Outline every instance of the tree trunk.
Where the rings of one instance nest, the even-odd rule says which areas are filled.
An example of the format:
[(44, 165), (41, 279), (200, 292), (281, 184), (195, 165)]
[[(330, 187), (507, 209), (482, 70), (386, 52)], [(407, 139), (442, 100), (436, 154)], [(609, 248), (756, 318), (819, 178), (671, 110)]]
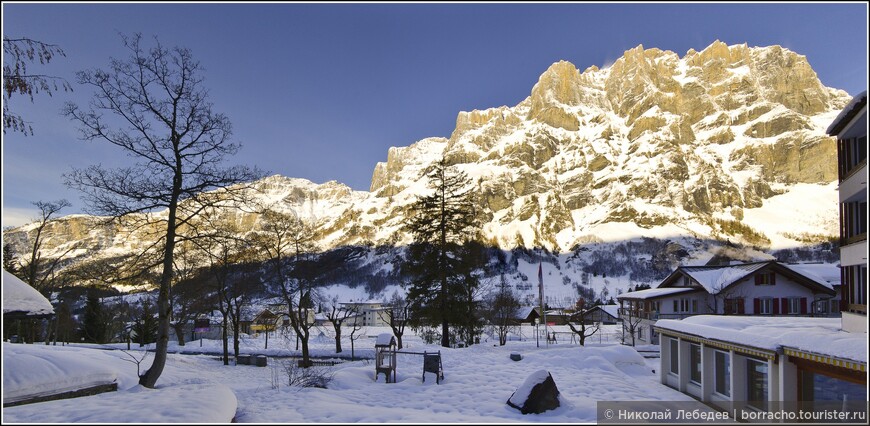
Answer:
[(233, 319), (233, 328), (234, 332), (233, 337), (233, 343), (234, 357), (238, 358), (240, 351), (240, 341), (239, 337), (240, 331), (239, 329), (240, 325), (238, 319)]
[[(177, 204), (181, 191), (182, 183), (181, 166), (181, 159), (177, 154), (175, 159), (176, 165), (171, 196), (168, 210), (166, 240), (166, 245), (163, 258), (163, 266), (157, 303), (158, 319), (158, 326), (156, 348), (153, 364), (140, 378), (139, 383), (147, 388), (155, 388), (157, 380), (162, 373), (166, 362), (169, 336), (170, 316), (169, 292), (173, 273), (173, 260), (176, 232), (176, 218)], [(175, 146), (175, 152), (178, 153), (178, 140), (173, 130), (172, 141)]]
[(185, 346), (185, 341), (183, 329), (184, 324), (176, 324), (174, 325), (173, 325), (179, 346)]
[(228, 356), (228, 328), (227, 313), (225, 312), (223, 313), (222, 330), (223, 352), (223, 361), (224, 365), (229, 365)]
[(311, 366), (310, 356), (308, 342), (308, 333), (306, 333), (300, 337), (302, 349), (302, 362), (304, 367), (307, 368)]
[(334, 323), (334, 328), (336, 333), (335, 337), (336, 353), (340, 353), (342, 352), (341, 341), (340, 342), (341, 336), (341, 327), (340, 323)]

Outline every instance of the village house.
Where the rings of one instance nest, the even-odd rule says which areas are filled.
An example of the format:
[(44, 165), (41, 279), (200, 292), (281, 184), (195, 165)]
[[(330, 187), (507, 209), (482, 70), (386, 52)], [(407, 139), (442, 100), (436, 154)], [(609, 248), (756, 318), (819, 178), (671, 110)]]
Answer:
[[(658, 335), (653, 327), (659, 319), (682, 319), (690, 316), (706, 314), (730, 315), (801, 316), (815, 315), (819, 306), (830, 306), (830, 300), (836, 298), (837, 294), (830, 279), (821, 278), (818, 274), (824, 266), (809, 268), (803, 265), (784, 264), (776, 261), (747, 262), (724, 265), (682, 266), (673, 272), (655, 288), (625, 293), (616, 297), (620, 303), (619, 315), (622, 320), (625, 334), (634, 335), (634, 344), (659, 344)], [(837, 269), (828, 265), (828, 269)]]
[(612, 324), (616, 324), (620, 321), (618, 312), (619, 308), (619, 305), (614, 304), (612, 305), (598, 305), (591, 308), (591, 312), (586, 316), (591, 323)]
[[(867, 221), (866, 198), (866, 91), (852, 100), (826, 131), (838, 139), (841, 246), (841, 318), (789, 318), (766, 316), (741, 317), (701, 315), (681, 320), (663, 319), (654, 326), (661, 337), (660, 382), (728, 411), (737, 408), (763, 411), (778, 408), (809, 410), (834, 409), (843, 411), (850, 409), (866, 413), (867, 389), (867, 315), (866, 302), (867, 286), (866, 233)], [(753, 309), (766, 309), (766, 303), (753, 302)]]
[(535, 320), (541, 318), (540, 312), (540, 308), (536, 306), (524, 306), (519, 308), (518, 308), (514, 316), (517, 325), (524, 324), (528, 324), (535, 325)]

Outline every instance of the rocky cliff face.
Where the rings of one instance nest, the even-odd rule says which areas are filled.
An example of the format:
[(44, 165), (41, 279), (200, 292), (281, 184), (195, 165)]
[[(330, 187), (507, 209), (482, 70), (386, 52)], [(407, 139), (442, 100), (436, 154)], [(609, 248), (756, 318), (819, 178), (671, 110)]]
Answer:
[[(823, 131), (850, 98), (844, 91), (823, 87), (805, 57), (778, 46), (759, 48), (716, 42), (699, 52), (691, 50), (682, 57), (673, 52), (639, 46), (628, 51), (609, 68), (591, 67), (581, 72), (571, 62), (559, 61), (544, 72), (528, 97), (517, 105), (459, 113), (450, 139), (432, 138), (389, 150), (386, 162), (375, 165), (369, 192), (358, 192), (334, 181), (319, 185), (304, 180), (273, 176), (258, 183), (258, 199), (279, 209), (291, 210), (322, 224), (319, 240), (323, 249), (349, 244), (401, 244), (410, 240), (400, 230), (416, 197), (427, 192), (422, 171), (441, 156), (473, 178), (484, 221), (484, 238), (504, 248), (539, 247), (566, 252), (586, 241), (668, 235), (727, 240), (769, 248), (805, 244), (807, 235), (836, 235), (837, 214), (830, 183), (836, 179), (836, 142)], [(71, 240), (87, 240), (81, 255), (135, 249), (135, 238), (118, 238), (117, 229), (89, 227), (87, 217), (76, 216), (57, 220), (45, 245), (58, 251)], [(227, 218), (246, 230), (258, 227), (257, 214), (227, 210)], [(20, 249), (27, 243), (28, 226), (6, 232), (6, 238)], [(800, 190), (800, 197), (817, 196), (819, 201), (780, 207)], [(765, 225), (785, 218), (812, 218), (792, 221), (788, 230)]]

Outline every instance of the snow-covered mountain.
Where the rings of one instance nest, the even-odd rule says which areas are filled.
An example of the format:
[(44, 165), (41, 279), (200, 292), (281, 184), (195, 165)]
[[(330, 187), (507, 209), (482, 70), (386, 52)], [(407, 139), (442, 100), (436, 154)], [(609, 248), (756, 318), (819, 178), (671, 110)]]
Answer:
[[(823, 131), (850, 100), (848, 93), (823, 86), (804, 56), (778, 46), (764, 47), (730, 46), (718, 41), (699, 52), (690, 50), (682, 57), (673, 52), (639, 46), (628, 51), (609, 68), (590, 67), (581, 73), (571, 62), (555, 62), (543, 73), (527, 98), (515, 106), (460, 112), (450, 138), (428, 138), (404, 147), (389, 148), (386, 161), (375, 165), (370, 191), (356, 191), (334, 180), (323, 184), (275, 175), (256, 182), (252, 197), (279, 210), (291, 211), (322, 224), (318, 240), (321, 250), (353, 246), (401, 246), (411, 240), (401, 229), (413, 201), (428, 191), (422, 170), (442, 156), (474, 179), (486, 242), (505, 250), (540, 247), (563, 255), (553, 259), (564, 282), (579, 282), (595, 261), (593, 253), (611, 253), (612, 262), (624, 256), (635, 262), (674, 262), (703, 261), (725, 244), (743, 246), (744, 257), (769, 257), (773, 251), (822, 243), (837, 235), (836, 142)], [(64, 251), (76, 240), (81, 246), (68, 254), (73, 260), (121, 254), (139, 248), (145, 241), (114, 228), (96, 226), (95, 218), (77, 215), (58, 219), (49, 227), (45, 245), (47, 258)], [(243, 208), (220, 213), (244, 232), (258, 227), (258, 215)], [(32, 224), (3, 233), (18, 253), (24, 253)], [(616, 253), (613, 248), (633, 241), (660, 248), (648, 253)], [(366, 255), (373, 264), (390, 264), (389, 256), (378, 258), (374, 251)], [(392, 267), (379, 267), (369, 272), (389, 275)], [(623, 288), (633, 281), (625, 271)], [(512, 273), (530, 276), (514, 265)]]

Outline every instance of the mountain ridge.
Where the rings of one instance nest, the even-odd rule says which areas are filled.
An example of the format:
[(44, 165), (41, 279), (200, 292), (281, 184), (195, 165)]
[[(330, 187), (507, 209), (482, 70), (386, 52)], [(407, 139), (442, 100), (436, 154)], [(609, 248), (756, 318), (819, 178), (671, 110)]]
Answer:
[[(321, 225), (318, 237), (321, 251), (349, 245), (403, 245), (411, 241), (401, 230), (413, 201), (428, 190), (421, 176), (428, 165), (443, 157), (473, 178), (486, 242), (502, 249), (542, 247), (563, 254), (584, 243), (617, 234), (630, 238), (670, 236), (736, 242), (765, 251), (820, 242), (837, 233), (836, 197), (829, 185), (836, 180), (836, 147), (824, 130), (850, 98), (844, 91), (824, 87), (803, 56), (779, 46), (761, 47), (729, 46), (718, 40), (699, 52), (691, 49), (681, 58), (674, 52), (636, 46), (608, 67), (589, 66), (582, 73), (569, 61), (556, 61), (542, 74), (527, 98), (515, 105), (459, 112), (451, 136), (426, 138), (404, 147), (390, 147), (386, 161), (375, 164), (369, 191), (356, 191), (334, 180), (320, 184), (303, 179), (272, 175), (254, 183), (255, 197), (260, 204), (295, 213)], [(100, 228), (81, 216), (67, 216), (52, 223), (45, 241), (47, 257), (63, 251), (73, 241), (85, 241), (74, 253), (75, 258), (135, 250), (135, 237), (119, 237), (120, 230)], [(259, 226), (259, 214), (228, 211), (221, 214), (250, 232)], [(3, 232), (5, 237), (24, 254), (30, 225)], [(796, 193), (819, 200), (818, 206), (785, 207), (777, 199)], [(785, 230), (770, 224), (793, 220), (794, 226)]]

